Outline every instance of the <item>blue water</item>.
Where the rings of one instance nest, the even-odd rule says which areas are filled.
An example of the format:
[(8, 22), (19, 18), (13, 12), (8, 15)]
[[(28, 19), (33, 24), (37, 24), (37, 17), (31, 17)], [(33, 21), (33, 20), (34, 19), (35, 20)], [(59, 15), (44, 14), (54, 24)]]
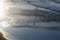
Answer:
[[(8, 40), (13, 39), (13, 40), (60, 40), (60, 29), (57, 29), (57, 28), (49, 28), (49, 27), (48, 28), (27, 28), (28, 27), (24, 28), (22, 27), (22, 28), (7, 28), (7, 29), (4, 29), (5, 32), (7, 32), (7, 34), (6, 35), (8, 39), (10, 37), (10, 39)], [(9, 35), (8, 34), (9, 34)], [(10, 35), (10, 36), (9, 35)], [(11, 37), (10, 37), (11, 36)], [(11, 38), (12, 37), (12, 38)]]

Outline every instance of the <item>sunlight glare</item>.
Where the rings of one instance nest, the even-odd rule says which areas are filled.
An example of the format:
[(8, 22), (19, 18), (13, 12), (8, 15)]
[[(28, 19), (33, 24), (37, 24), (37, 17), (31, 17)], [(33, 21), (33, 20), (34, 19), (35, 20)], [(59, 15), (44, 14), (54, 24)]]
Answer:
[(7, 21), (3, 19), (5, 18), (7, 9), (6, 10), (7, 7), (6, 0), (0, 0), (0, 22), (2, 25), (3, 26), (8, 26), (7, 22), (5, 22)]
[(4, 17), (5, 15), (5, 10), (6, 12), (5, 7), (5, 0), (0, 0), (0, 18)]

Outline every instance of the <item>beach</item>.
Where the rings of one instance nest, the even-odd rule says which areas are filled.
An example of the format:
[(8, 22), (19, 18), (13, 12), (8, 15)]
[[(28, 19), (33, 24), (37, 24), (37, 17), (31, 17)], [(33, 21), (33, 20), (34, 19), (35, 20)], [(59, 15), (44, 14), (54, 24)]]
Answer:
[(5, 39), (3, 35), (0, 31), (0, 40), (6, 40), (6, 37)]

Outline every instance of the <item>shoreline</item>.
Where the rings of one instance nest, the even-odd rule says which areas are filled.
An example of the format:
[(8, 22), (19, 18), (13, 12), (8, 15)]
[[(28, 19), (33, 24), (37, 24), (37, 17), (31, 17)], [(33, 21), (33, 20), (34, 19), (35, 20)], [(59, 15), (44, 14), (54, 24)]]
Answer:
[(3, 35), (0, 31), (0, 40), (7, 40)]

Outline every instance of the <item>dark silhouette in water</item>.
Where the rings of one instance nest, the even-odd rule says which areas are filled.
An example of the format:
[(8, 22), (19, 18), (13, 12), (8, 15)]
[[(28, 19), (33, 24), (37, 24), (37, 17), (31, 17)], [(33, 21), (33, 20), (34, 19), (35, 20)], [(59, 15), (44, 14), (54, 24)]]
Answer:
[(0, 31), (0, 40), (6, 40), (3, 36), (3, 35)]

